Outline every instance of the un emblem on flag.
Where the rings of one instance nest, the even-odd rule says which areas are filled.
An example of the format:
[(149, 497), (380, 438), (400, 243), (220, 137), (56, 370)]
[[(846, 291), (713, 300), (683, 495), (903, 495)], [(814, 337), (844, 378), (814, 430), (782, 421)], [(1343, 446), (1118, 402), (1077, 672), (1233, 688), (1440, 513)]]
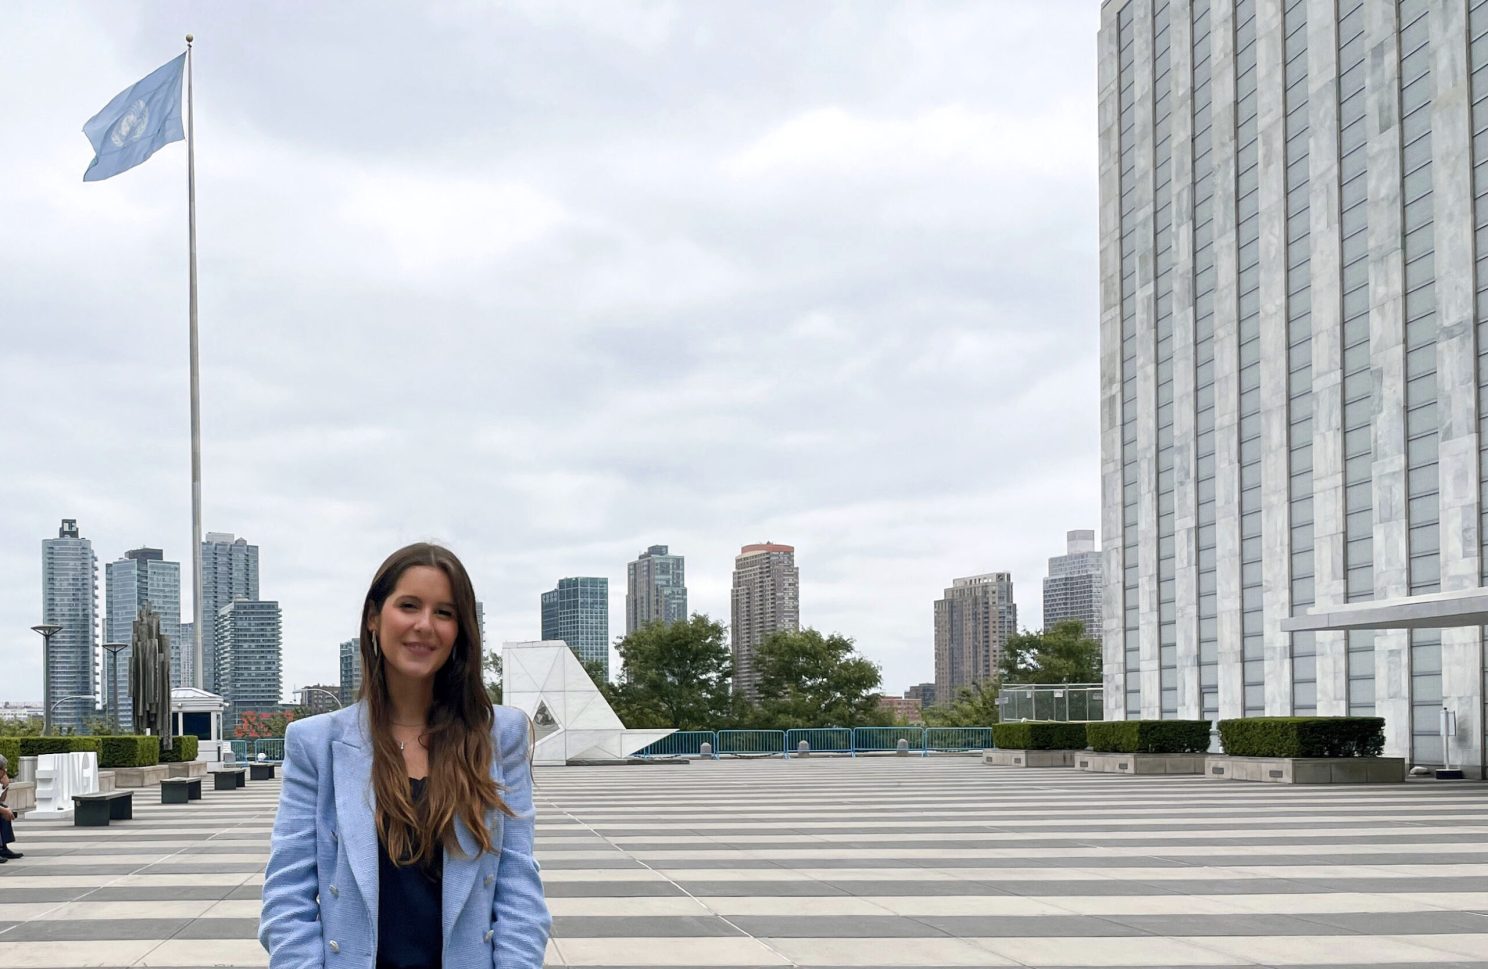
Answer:
[(122, 147), (129, 143), (139, 141), (148, 132), (149, 112), (146, 102), (142, 99), (138, 99), (129, 108), (114, 126), (109, 138), (115, 147)]

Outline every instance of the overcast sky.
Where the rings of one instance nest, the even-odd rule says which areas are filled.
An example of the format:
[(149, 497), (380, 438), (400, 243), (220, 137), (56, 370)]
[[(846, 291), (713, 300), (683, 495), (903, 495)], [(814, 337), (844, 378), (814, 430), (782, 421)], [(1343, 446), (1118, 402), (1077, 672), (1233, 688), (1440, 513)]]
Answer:
[(741, 545), (770, 539), (797, 547), (803, 624), (853, 636), (893, 694), (933, 677), (933, 602), (954, 577), (1010, 569), (1023, 626), (1038, 628), (1046, 557), (1063, 552), (1066, 529), (1099, 527), (1095, 0), (822, 2), (185, 3), (9, 3), (0, 32), (0, 228), (0, 700), (40, 699), (41, 542), (74, 517), (103, 565), (144, 544), (190, 566), (185, 144), (175, 144), (116, 179), (84, 184), (91, 151), (80, 127), (116, 93), (176, 55), (195, 32), (205, 530), (234, 532), (261, 547), (261, 595), (283, 606), (285, 688), (337, 680), (337, 643), (354, 634), (367, 582), (386, 553), (412, 540), (440, 540), (465, 559), (485, 608), (488, 642), (539, 638), (539, 594), (564, 575), (609, 577), (612, 639), (624, 632), (624, 564), (652, 543), (686, 556), (691, 609), (728, 621), (731, 564)]

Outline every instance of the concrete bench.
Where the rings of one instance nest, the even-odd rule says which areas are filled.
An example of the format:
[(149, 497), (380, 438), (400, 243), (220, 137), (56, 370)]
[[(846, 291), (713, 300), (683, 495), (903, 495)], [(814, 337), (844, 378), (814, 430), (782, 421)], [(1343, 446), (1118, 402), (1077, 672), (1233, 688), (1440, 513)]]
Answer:
[(222, 769), (211, 771), (214, 778), (214, 790), (220, 791), (225, 790), (232, 790), (244, 787), (246, 783), (246, 770), (242, 768), (234, 768), (230, 769)]
[(276, 764), (272, 763), (253, 763), (249, 765), (249, 779), (256, 781), (274, 779)]
[(182, 777), (180, 778), (171, 778), (160, 781), (161, 799), (161, 804), (187, 803), (191, 800), (199, 800), (202, 796), (202, 777)]
[(75, 826), (108, 826), (111, 820), (132, 820), (132, 789), (118, 791), (73, 795)]

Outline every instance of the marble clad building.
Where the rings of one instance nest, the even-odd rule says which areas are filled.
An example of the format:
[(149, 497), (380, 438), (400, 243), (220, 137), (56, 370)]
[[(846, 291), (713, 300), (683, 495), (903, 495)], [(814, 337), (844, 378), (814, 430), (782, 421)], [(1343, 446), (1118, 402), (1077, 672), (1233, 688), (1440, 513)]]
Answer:
[(1441, 712), (1454, 713), (1453, 759), (1479, 777), (1484, 765), (1485, 512), (1488, 508), (1488, 261), (1488, 179), (1488, 2), (1459, 0), (1106, 0), (1099, 34), (1102, 430), (1105, 711), (1107, 718), (1359, 714), (1386, 718), (1387, 752), (1425, 765), (1442, 763)]

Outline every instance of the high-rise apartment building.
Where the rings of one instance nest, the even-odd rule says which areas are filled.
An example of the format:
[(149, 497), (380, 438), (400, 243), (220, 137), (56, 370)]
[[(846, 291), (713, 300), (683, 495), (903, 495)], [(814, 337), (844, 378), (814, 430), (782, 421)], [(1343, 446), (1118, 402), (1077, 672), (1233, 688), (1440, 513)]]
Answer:
[(731, 638), (734, 667), (734, 690), (751, 699), (757, 698), (758, 677), (754, 661), (756, 651), (761, 643), (776, 631), (799, 631), (799, 570), (795, 563), (793, 546), (767, 542), (743, 546), (735, 561), (732, 582), (731, 609)]
[[(105, 643), (132, 643), (134, 621), (143, 605), (148, 604), (160, 620), (160, 631), (169, 646), (172, 687), (181, 686), (182, 651), (180, 613), (180, 564), (163, 560), (162, 549), (138, 548), (126, 552), (124, 558), (107, 564), (105, 569), (106, 609), (103, 634)], [(108, 712), (117, 715), (120, 728), (131, 729), (133, 724), (128, 677), (132, 648), (127, 647), (116, 651), (105, 650), (102, 659), (102, 688)]]
[[(223, 606), (238, 600), (257, 601), (259, 597), (259, 548), (230, 533), (208, 532), (202, 543), (202, 615), (207, 617), (207, 625), (202, 629), (204, 677), (202, 681), (204, 688), (212, 692), (222, 693), (220, 675), (216, 667), (217, 650), (213, 647), (217, 640), (214, 625)], [(194, 677), (189, 665), (194, 659), (194, 642), (185, 652), (192, 657), (188, 662), (188, 672)], [(194, 682), (191, 677), (182, 682)], [(200, 621), (200, 617), (193, 617), (194, 621)]]
[(601, 664), (607, 678), (609, 673), (609, 632), (608, 579), (598, 577), (570, 577), (559, 580), (555, 589), (543, 593), (541, 597), (542, 639), (547, 640), (560, 640), (566, 643), (583, 664)]
[(42, 546), (42, 622), (62, 627), (51, 639), (48, 654), (44, 661), (44, 703), (55, 729), (81, 730), (86, 720), (94, 716), (97, 681), (95, 620), (97, 613), (97, 564), (91, 541), (80, 536), (76, 520), (63, 518), (56, 538), (43, 540)]
[(227, 713), (227, 723), (239, 723), (244, 712), (272, 711), (279, 707), (282, 695), (282, 630), (279, 603), (272, 601), (252, 601), (240, 599), (226, 604), (219, 610), (215, 625), (216, 665), (220, 695), (231, 703)]
[(683, 556), (670, 554), (667, 545), (653, 545), (627, 565), (626, 635), (657, 621), (665, 625), (687, 620), (687, 591), (685, 581), (685, 560)]
[(1017, 615), (1010, 572), (997, 572), (955, 579), (942, 598), (934, 603), (935, 649), (934, 699), (941, 704), (953, 702), (963, 689), (996, 679), (1002, 651), (1008, 638), (1017, 631)]
[(362, 676), (362, 668), (359, 639), (348, 639), (339, 645), (339, 682), (340, 696), (343, 704), (350, 705), (359, 699)]
[(1046, 630), (1063, 621), (1078, 620), (1083, 623), (1086, 635), (1099, 642), (1102, 637), (1104, 585), (1101, 552), (1097, 549), (1094, 530), (1072, 530), (1067, 533), (1067, 554), (1048, 559), (1048, 574), (1043, 583), (1043, 626)]
[(1488, 250), (1488, 165), (1488, 108), (1479, 79), (1488, 71), (1488, 4), (1413, 0), (1106, 0), (1099, 39), (1103, 540), (1107, 577), (1104, 655), (1106, 717), (1228, 718), (1261, 715), (1377, 715), (1386, 719), (1386, 753), (1420, 764), (1442, 764), (1442, 707), (1455, 714), (1454, 753), (1471, 774), (1482, 775), (1485, 748), (1483, 623), (1488, 620), (1488, 476), (1488, 272), (1479, 267)]

